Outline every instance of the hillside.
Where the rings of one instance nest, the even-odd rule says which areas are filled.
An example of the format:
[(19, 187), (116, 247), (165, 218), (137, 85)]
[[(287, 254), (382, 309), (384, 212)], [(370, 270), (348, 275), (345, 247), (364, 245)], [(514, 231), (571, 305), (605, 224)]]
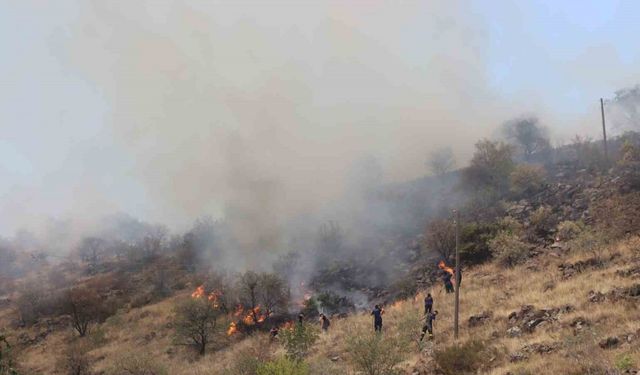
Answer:
[[(522, 164), (509, 167), (509, 188), (496, 200), (483, 200), (474, 195), (463, 211), (461, 227), (461, 249), (464, 269), (460, 295), (460, 339), (453, 340), (453, 294), (445, 294), (436, 261), (452, 259), (439, 245), (450, 240), (451, 220), (446, 216), (432, 218), (424, 235), (398, 239), (413, 250), (408, 266), (387, 288), (366, 288), (368, 278), (376, 277), (373, 265), (397, 255), (383, 249), (359, 263), (328, 263), (311, 286), (299, 285), (295, 291), (286, 288), (282, 278), (295, 271), (291, 263), (284, 263), (277, 273), (245, 273), (229, 279), (222, 274), (200, 269), (188, 236), (174, 252), (154, 253), (146, 238), (142, 253), (120, 253), (97, 262), (89, 253), (84, 261), (43, 262), (27, 274), (3, 279), (2, 287), (7, 293), (0, 301), (1, 352), (0, 374), (223, 374), (227, 375), (310, 374), (467, 374), (635, 374), (640, 366), (640, 216), (639, 151), (628, 143), (616, 164), (605, 169), (578, 161), (549, 163), (545, 166)], [(437, 312), (434, 340), (419, 342), (424, 296), (431, 292)], [(185, 318), (207, 319), (207, 347), (199, 355), (191, 338), (197, 331), (185, 336)], [(385, 308), (383, 332), (375, 335), (370, 310), (377, 302)], [(328, 332), (320, 332), (317, 314), (325, 311), (332, 319)], [(78, 311), (87, 313), (85, 332), (77, 324)], [(304, 312), (304, 324), (295, 323), (299, 311)], [(268, 331), (276, 326), (281, 330), (274, 339)]]

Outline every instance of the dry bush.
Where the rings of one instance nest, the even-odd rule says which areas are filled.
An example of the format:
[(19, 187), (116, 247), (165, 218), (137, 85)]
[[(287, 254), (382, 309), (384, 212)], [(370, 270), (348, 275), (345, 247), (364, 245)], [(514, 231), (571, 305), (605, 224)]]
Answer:
[(446, 375), (452, 375), (473, 374), (477, 372), (481, 366), (485, 356), (483, 352), (485, 348), (484, 344), (478, 341), (468, 341), (462, 344), (457, 344), (435, 351), (434, 358), (441, 371)]
[(309, 374), (309, 368), (307, 364), (301, 361), (297, 361), (286, 357), (282, 357), (277, 359), (273, 361), (268, 362), (259, 366), (256, 372), (256, 375), (305, 375)]
[(57, 370), (66, 375), (91, 375), (91, 364), (89, 360), (88, 350), (90, 350), (85, 343), (79, 342), (71, 343), (64, 352), (62, 357), (57, 362)]
[(272, 360), (272, 353), (270, 343), (270, 339), (265, 335), (252, 336), (256, 339), (249, 342), (248, 346), (238, 351), (232, 356), (233, 362), (224, 369), (223, 374), (226, 375), (254, 375), (260, 365)]
[(572, 240), (585, 230), (585, 225), (581, 222), (570, 221), (566, 220), (558, 224), (557, 229), (557, 239), (561, 241), (567, 241)]
[(132, 353), (116, 359), (113, 366), (107, 371), (107, 375), (167, 375), (168, 373), (164, 365), (155, 358), (143, 353)]
[(557, 219), (553, 212), (551, 208), (547, 206), (542, 206), (537, 209), (530, 215), (530, 219), (529, 238), (534, 241), (540, 237), (544, 237), (548, 235), (555, 227), (557, 223)]
[(365, 332), (363, 330), (352, 332), (346, 340), (347, 350), (350, 355), (349, 360), (351, 364), (356, 370), (368, 375), (386, 375), (396, 373), (397, 367), (405, 358), (408, 349), (406, 343), (398, 337), (389, 335), (383, 333)]
[(572, 145), (575, 152), (576, 162), (580, 167), (594, 171), (603, 170), (607, 165), (607, 161), (601, 149), (599, 142), (594, 142), (589, 138), (576, 135), (572, 141)]
[(489, 241), (489, 246), (495, 259), (502, 265), (508, 267), (512, 267), (525, 261), (529, 255), (530, 246), (522, 241), (515, 235), (502, 230), (496, 237)]
[(25, 282), (16, 301), (21, 320), (24, 324), (29, 325), (33, 324), (39, 319), (46, 316), (56, 315), (62, 312), (63, 303), (61, 293), (55, 291), (47, 290), (42, 282), (30, 279)]
[(542, 166), (523, 164), (515, 167), (509, 178), (510, 178), (511, 187), (510, 188), (512, 193), (519, 197), (530, 194), (534, 194), (542, 190), (546, 181), (546, 171)]
[(309, 375), (341, 375), (345, 373), (343, 368), (342, 368), (328, 358), (321, 357), (309, 361)]
[(608, 235), (615, 238), (621, 237), (628, 234), (640, 233), (640, 192), (633, 192), (627, 194), (614, 196), (608, 199), (600, 200), (593, 204), (590, 210), (595, 221), (596, 227)]

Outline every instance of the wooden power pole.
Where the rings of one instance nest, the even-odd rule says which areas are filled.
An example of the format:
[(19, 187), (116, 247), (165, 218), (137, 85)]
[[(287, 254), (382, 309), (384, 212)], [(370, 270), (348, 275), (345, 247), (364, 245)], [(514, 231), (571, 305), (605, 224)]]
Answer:
[(602, 128), (603, 132), (603, 136), (604, 152), (605, 160), (608, 161), (608, 149), (606, 131), (605, 115), (604, 110), (604, 103), (602, 98), (600, 98), (601, 108)]
[(460, 280), (461, 282), (460, 273), (460, 260), (459, 247), (460, 239), (459, 241), (460, 233), (460, 214), (458, 210), (454, 210), (455, 222), (455, 302), (454, 325), (454, 339), (457, 340), (459, 335), (459, 298)]

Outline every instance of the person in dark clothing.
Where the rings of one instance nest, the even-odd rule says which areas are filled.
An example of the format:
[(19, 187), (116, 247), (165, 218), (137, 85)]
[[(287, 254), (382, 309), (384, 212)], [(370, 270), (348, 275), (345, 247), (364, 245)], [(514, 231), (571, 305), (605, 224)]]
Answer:
[(381, 332), (382, 328), (382, 316), (384, 312), (384, 310), (378, 305), (376, 305), (371, 313), (374, 317), (374, 330), (377, 332)]
[(320, 317), (321, 327), (323, 332), (327, 332), (330, 325), (331, 324), (329, 319), (322, 313), (321, 312)]
[(444, 272), (443, 279), (444, 284), (446, 292), (447, 293), (453, 293), (454, 291), (453, 284), (451, 279), (452, 277), (452, 275), (447, 272)]
[(270, 335), (271, 339), (275, 339), (278, 335), (279, 331), (279, 328), (274, 326), (275, 327), (272, 327), (270, 331)]
[(430, 293), (428, 293), (424, 300), (425, 314), (432, 312), (433, 304), (433, 299)]
[(420, 341), (422, 341), (424, 337), (427, 332), (429, 333), (429, 340), (433, 339), (433, 322), (436, 318), (438, 311), (434, 311), (433, 313), (431, 312), (425, 314), (425, 324), (422, 329), (422, 335), (421, 333)]

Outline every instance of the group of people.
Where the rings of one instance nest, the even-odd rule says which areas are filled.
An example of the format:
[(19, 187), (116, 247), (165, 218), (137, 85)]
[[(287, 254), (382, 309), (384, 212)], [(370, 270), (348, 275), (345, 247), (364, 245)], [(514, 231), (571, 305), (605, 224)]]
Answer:
[[(424, 300), (424, 317), (425, 323), (422, 328), (422, 332), (421, 334), (420, 341), (422, 341), (427, 333), (429, 334), (429, 339), (433, 339), (433, 323), (436, 318), (438, 314), (438, 310), (433, 310), (434, 303), (433, 298), (429, 292)], [(384, 309), (379, 305), (375, 305), (371, 313), (373, 317), (374, 321), (374, 332), (382, 332), (382, 327), (383, 321), (382, 316), (384, 313)]]
[[(428, 334), (429, 340), (433, 339), (433, 324), (438, 314), (438, 311), (433, 309), (434, 303), (433, 298), (429, 292), (424, 300), (424, 324), (422, 328), (422, 332), (420, 337), (420, 341), (423, 341), (424, 337)], [(382, 332), (384, 308), (379, 305), (375, 305), (370, 315), (373, 316), (374, 326), (374, 331), (378, 333)], [(323, 332), (327, 332), (331, 324), (330, 320), (324, 313), (320, 313), (319, 318), (320, 325)], [(278, 327), (273, 327), (270, 332), (272, 337), (278, 336)], [(303, 324), (305, 316), (301, 312), (298, 316), (298, 324)]]

